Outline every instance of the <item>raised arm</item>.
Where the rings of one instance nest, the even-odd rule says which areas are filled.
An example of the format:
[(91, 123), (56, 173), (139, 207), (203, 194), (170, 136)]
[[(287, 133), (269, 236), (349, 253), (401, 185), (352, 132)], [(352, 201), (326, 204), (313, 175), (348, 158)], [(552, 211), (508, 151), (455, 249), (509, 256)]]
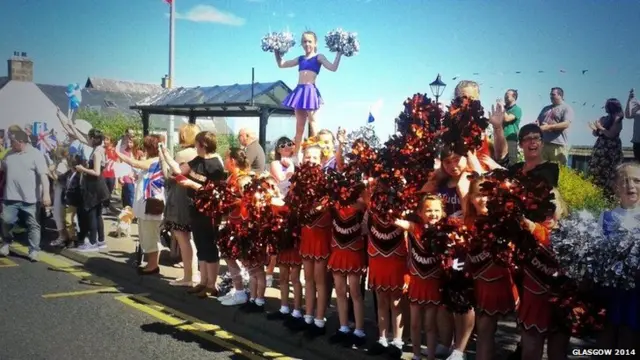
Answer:
[(172, 156), (169, 153), (167, 148), (162, 145), (160, 151), (162, 152), (168, 166), (172, 173), (176, 174), (186, 175), (192, 170), (187, 162), (180, 164), (174, 160)]
[(346, 142), (346, 132), (343, 128), (338, 128), (336, 139), (338, 144), (338, 146), (335, 153), (336, 167), (339, 172), (343, 171), (344, 167), (343, 146)]
[(340, 61), (342, 55), (341, 53), (337, 53), (333, 63), (329, 62), (325, 56), (321, 54), (318, 55), (318, 61), (328, 70), (333, 72), (337, 71), (338, 67), (339, 67)]
[(640, 101), (637, 100), (634, 95), (633, 90), (632, 90), (629, 95), (625, 110), (625, 118), (629, 119), (633, 119), (636, 115), (640, 114)]
[(277, 52), (275, 52), (275, 56), (276, 62), (279, 68), (289, 68), (297, 66), (299, 62), (299, 58), (297, 58), (290, 60), (283, 60), (281, 55)]
[(134, 168), (142, 170), (148, 170), (153, 163), (157, 161), (154, 159), (137, 160), (124, 154), (123, 154), (118, 150), (116, 150), (116, 154), (121, 161), (129, 165)]
[(489, 114), (489, 120), (492, 126), (493, 134), (494, 158), (496, 161), (500, 161), (505, 158), (508, 154), (508, 147), (506, 139), (504, 132), (503, 126), (505, 119), (505, 114), (504, 108), (502, 104), (496, 101), (496, 105), (492, 105), (492, 108)]
[(85, 145), (90, 145), (88, 140), (85, 135), (81, 134), (73, 125), (63, 119), (61, 110), (58, 108), (56, 114), (64, 130), (69, 134), (73, 136)]
[(280, 162), (280, 161), (275, 160), (277, 161), (272, 161), (270, 165), (270, 173), (276, 181), (281, 182), (287, 180), (292, 176), (293, 172), (288, 172), (282, 169), (282, 166)]
[(621, 122), (622, 118), (616, 118), (613, 123), (608, 130), (606, 128), (602, 126), (602, 122), (603, 118), (602, 118), (598, 121), (596, 121), (595, 125), (597, 129), (597, 131), (608, 138), (614, 139), (618, 137), (622, 129), (622, 124)]

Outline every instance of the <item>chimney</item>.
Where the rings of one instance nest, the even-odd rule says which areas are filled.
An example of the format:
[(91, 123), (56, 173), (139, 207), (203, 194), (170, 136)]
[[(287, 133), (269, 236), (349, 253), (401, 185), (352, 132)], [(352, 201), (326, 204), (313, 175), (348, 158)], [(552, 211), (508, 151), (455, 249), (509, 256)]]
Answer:
[(7, 61), (8, 65), (8, 76), (9, 80), (21, 81), (26, 82), (33, 82), (33, 63), (28, 57), (26, 52), (15, 51), (12, 57)]
[(168, 85), (169, 79), (168, 75), (165, 75), (162, 79), (161, 85), (163, 89), (167, 89)]

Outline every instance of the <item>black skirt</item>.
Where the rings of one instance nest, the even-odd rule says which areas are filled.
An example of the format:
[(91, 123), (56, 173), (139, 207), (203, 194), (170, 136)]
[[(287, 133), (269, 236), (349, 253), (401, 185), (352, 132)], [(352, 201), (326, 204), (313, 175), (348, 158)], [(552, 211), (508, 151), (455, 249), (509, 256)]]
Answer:
[(84, 209), (88, 210), (105, 202), (110, 196), (110, 194), (105, 179), (101, 176), (98, 177), (90, 175), (84, 174), (81, 182), (82, 190), (82, 204)]

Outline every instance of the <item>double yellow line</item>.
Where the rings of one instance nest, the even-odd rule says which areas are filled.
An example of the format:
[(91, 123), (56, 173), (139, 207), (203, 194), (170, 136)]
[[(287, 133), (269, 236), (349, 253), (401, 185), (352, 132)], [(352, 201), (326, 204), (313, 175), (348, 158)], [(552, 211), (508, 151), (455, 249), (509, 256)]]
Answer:
[(209, 342), (213, 343), (251, 360), (262, 360), (266, 359), (281, 360), (295, 360), (286, 356), (243, 338), (227, 332), (216, 325), (205, 323), (200, 320), (168, 307), (142, 296), (136, 295), (123, 295), (116, 297), (116, 300), (147, 314), (179, 330), (187, 332)]
[(18, 265), (18, 264), (9, 259), (5, 257), (0, 257), (0, 268), (17, 267)]
[[(204, 340), (215, 344), (251, 360), (296, 360), (287, 356), (246, 339), (225, 331), (219, 326), (207, 323), (147, 298), (144, 294), (136, 295), (123, 295), (115, 296), (115, 299), (128, 306), (145, 313), (179, 330), (187, 332)], [(79, 267), (48, 254), (40, 254), (40, 261), (50, 266), (50, 270), (65, 272), (81, 279), (81, 283), (97, 286), (99, 288), (64, 293), (46, 294), (41, 297), (48, 299), (95, 294), (112, 293), (119, 293), (117, 286), (113, 281), (93, 275)], [(28, 248), (19, 244), (12, 244), (12, 250), (23, 255), (28, 254)]]

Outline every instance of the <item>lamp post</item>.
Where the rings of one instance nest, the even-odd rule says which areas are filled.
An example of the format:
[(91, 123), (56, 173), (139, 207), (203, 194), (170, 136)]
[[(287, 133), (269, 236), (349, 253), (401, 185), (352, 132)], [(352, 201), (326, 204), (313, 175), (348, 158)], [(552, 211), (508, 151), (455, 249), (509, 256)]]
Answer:
[(431, 83), (429, 85), (432, 93), (436, 100), (436, 104), (439, 104), (438, 100), (439, 100), (440, 95), (441, 97), (446, 87), (446, 84), (441, 80), (441, 76), (442, 75), (438, 74), (436, 79)]

